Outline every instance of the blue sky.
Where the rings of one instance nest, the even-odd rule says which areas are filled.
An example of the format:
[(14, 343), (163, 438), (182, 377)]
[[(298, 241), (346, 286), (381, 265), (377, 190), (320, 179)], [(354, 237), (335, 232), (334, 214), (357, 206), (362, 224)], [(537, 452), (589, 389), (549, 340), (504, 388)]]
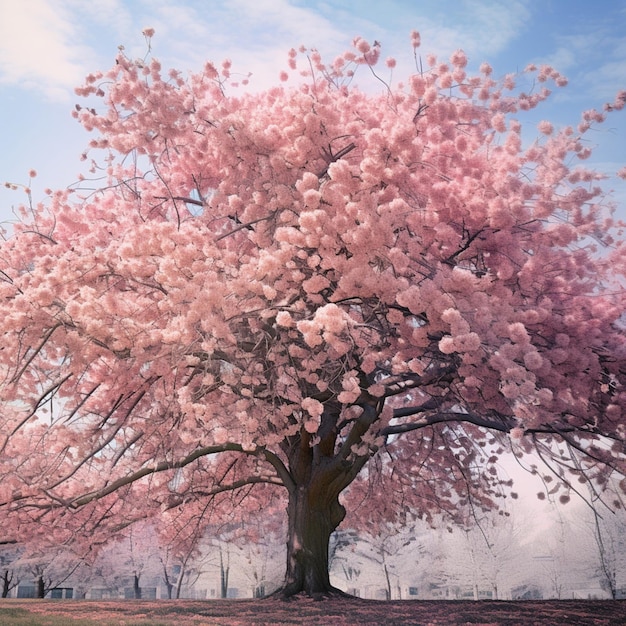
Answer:
[[(252, 72), (250, 88), (260, 89), (277, 82), (279, 71), (285, 68), (287, 51), (302, 44), (317, 47), (328, 60), (348, 47), (355, 34), (383, 43), (383, 54), (398, 58), (395, 79), (403, 79), (413, 66), (408, 34), (413, 27), (422, 33), (422, 55), (433, 52), (446, 57), (458, 47), (465, 50), (474, 69), (484, 60), (491, 63), (497, 76), (523, 69), (530, 62), (552, 64), (571, 81), (538, 116), (560, 125), (576, 123), (581, 110), (601, 106), (621, 88), (626, 88), (626, 0), (377, 0), (212, 0), (0, 0), (0, 221), (11, 219), (11, 209), (25, 200), (23, 192), (6, 190), (2, 182), (27, 184), (30, 168), (39, 172), (32, 185), (34, 201), (44, 198), (43, 189), (64, 187), (74, 182), (83, 166), (78, 159), (90, 138), (70, 115), (77, 98), (72, 91), (91, 70), (109, 68), (120, 44), (130, 57), (143, 57), (147, 47), (141, 32), (146, 25), (156, 28), (152, 52), (166, 66), (189, 72), (200, 68), (205, 60), (232, 59), (235, 71)], [(626, 111), (622, 111), (592, 136), (599, 149), (592, 162), (599, 168), (613, 173), (626, 162)], [(626, 185), (615, 182), (616, 196), (626, 217)], [(532, 125), (525, 136), (535, 137)]]

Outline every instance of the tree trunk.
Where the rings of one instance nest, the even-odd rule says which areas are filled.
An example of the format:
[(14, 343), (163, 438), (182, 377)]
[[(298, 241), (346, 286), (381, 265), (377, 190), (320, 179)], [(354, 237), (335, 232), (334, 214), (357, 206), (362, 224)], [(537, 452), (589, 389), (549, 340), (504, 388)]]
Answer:
[[(391, 601), (392, 595), (391, 582), (388, 568), (386, 563), (383, 559), (383, 566), (386, 582), (385, 596), (387, 601)], [(384, 560), (384, 555), (383, 558)]]
[(170, 579), (166, 564), (162, 561), (163, 571), (163, 576), (167, 591), (168, 599), (172, 600), (172, 593), (174, 585)]
[(44, 580), (42, 575), (39, 575), (36, 580), (36, 597), (41, 599), (45, 597), (45, 585)]
[(11, 584), (13, 579), (13, 575), (8, 569), (4, 571), (2, 578), (2, 598), (7, 598), (11, 589)]
[(185, 573), (185, 570), (183, 565), (181, 565), (181, 568), (177, 582), (176, 587), (175, 595), (175, 599), (179, 599), (180, 597), (183, 582), (183, 578)]
[(226, 564), (224, 563), (223, 554), (222, 548), (220, 546), (220, 576), (221, 598), (228, 598), (229, 568), (229, 556)]
[(137, 599), (141, 599), (141, 588), (139, 583), (140, 581), (140, 577), (137, 573), (134, 576), (134, 598)]
[(288, 520), (287, 563), (285, 583), (279, 593), (287, 597), (300, 593), (315, 597), (344, 593), (330, 585), (329, 574), (329, 544), (331, 535), (345, 517), (345, 508), (339, 503), (338, 495), (331, 496), (326, 489), (300, 486), (290, 495), (288, 507)]

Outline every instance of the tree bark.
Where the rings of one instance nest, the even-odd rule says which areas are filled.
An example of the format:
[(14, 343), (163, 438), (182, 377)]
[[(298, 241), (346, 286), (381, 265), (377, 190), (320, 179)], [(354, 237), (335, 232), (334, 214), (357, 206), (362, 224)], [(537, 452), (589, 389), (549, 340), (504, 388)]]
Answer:
[(11, 589), (11, 584), (13, 580), (13, 574), (7, 569), (3, 572), (2, 581), (2, 598), (7, 598)]
[(45, 585), (44, 580), (42, 575), (39, 575), (36, 580), (36, 597), (41, 599), (45, 597)]
[(172, 600), (172, 593), (174, 585), (170, 579), (169, 573), (168, 573), (166, 564), (162, 562), (163, 570), (163, 578), (167, 589), (168, 599)]
[(329, 573), (329, 544), (331, 535), (345, 517), (345, 509), (339, 502), (338, 495), (332, 495), (319, 488), (313, 489), (301, 485), (290, 495), (288, 507), (288, 520), (287, 563), (285, 583), (279, 594), (287, 597), (300, 593), (315, 597), (337, 594), (346, 595), (330, 584)]
[(140, 579), (139, 575), (135, 573), (134, 576), (134, 583), (133, 587), (134, 591), (134, 598), (137, 599), (141, 599), (141, 588), (139, 583)]
[(181, 598), (180, 597), (183, 581), (183, 577), (185, 573), (185, 570), (183, 565), (181, 565), (181, 569), (179, 575), (176, 586), (175, 597), (177, 599)]
[(221, 598), (228, 598), (229, 569), (229, 556), (226, 564), (224, 563), (223, 554), (222, 548), (220, 546), (220, 578)]
[(346, 511), (339, 501), (339, 495), (356, 477), (369, 458), (369, 453), (348, 461), (354, 445), (360, 443), (362, 437), (377, 418), (379, 412), (377, 408), (367, 404), (363, 405), (363, 412), (354, 423), (349, 434), (342, 443), (340, 450), (336, 450), (337, 431), (335, 426), (339, 421), (341, 407), (327, 402), (318, 431), (319, 442), (313, 446), (310, 434), (303, 429), (298, 437), (284, 447), (289, 460), (288, 479), (285, 483), (289, 496), (287, 511), (288, 515), (287, 562), (284, 586), (273, 595), (288, 597), (298, 594), (305, 594), (311, 597), (318, 598), (336, 595), (345, 596), (349, 595), (330, 584), (329, 571), (329, 555), (330, 537), (345, 517)]

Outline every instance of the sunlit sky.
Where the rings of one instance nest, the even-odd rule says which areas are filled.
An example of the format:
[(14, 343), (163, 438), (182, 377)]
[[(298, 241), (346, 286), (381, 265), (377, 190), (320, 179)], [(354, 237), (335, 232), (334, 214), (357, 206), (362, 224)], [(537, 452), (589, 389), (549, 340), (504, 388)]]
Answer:
[[(69, 114), (79, 100), (73, 90), (91, 70), (110, 68), (120, 44), (130, 57), (143, 57), (147, 51), (142, 29), (150, 25), (157, 31), (152, 43), (153, 53), (166, 66), (189, 72), (200, 68), (205, 60), (232, 59), (235, 71), (252, 74), (249, 89), (261, 89), (278, 81), (279, 72), (286, 67), (286, 51), (301, 44), (317, 48), (329, 60), (348, 47), (355, 34), (383, 43), (383, 54), (398, 58), (398, 65), (391, 80), (400, 80), (415, 68), (408, 36), (413, 27), (422, 33), (422, 55), (433, 52), (445, 57), (459, 47), (465, 50), (474, 69), (483, 61), (490, 62), (498, 76), (524, 69), (529, 62), (552, 64), (570, 79), (569, 86), (556, 94), (553, 102), (537, 114), (558, 124), (575, 124), (583, 108), (600, 107), (626, 85), (626, 0), (384, 0), (227, 0), (0, 0), (0, 183), (29, 184), (28, 171), (34, 168), (39, 174), (32, 183), (34, 201), (44, 198), (43, 189), (64, 187), (74, 182), (82, 166), (78, 158), (90, 138)], [(598, 147), (593, 163), (612, 174), (626, 161), (626, 112), (621, 112), (591, 136)], [(0, 220), (11, 219), (11, 208), (23, 202), (25, 193), (0, 187)], [(626, 190), (616, 182), (617, 198), (626, 202)], [(534, 118), (525, 136), (534, 138)]]
[[(290, 0), (0, 0), (0, 221), (12, 220), (12, 209), (26, 200), (23, 190), (9, 191), (1, 183), (29, 184), (28, 170), (39, 172), (32, 184), (34, 201), (45, 199), (44, 188), (63, 188), (73, 183), (83, 166), (78, 159), (90, 138), (70, 115), (78, 99), (73, 90), (90, 71), (110, 68), (121, 44), (129, 57), (143, 57), (147, 51), (142, 29), (149, 26), (155, 29), (151, 52), (166, 66), (187, 72), (201, 68), (205, 60), (232, 59), (235, 72), (252, 73), (249, 89), (261, 89), (278, 82), (279, 72), (285, 69), (288, 49), (299, 46), (316, 47), (328, 61), (348, 47), (356, 34), (382, 43), (384, 56), (394, 56), (399, 62), (390, 81), (401, 80), (415, 68), (408, 34), (416, 28), (422, 35), (422, 55), (432, 52), (445, 57), (460, 47), (469, 55), (471, 69), (488, 60), (497, 76), (522, 70), (528, 63), (551, 64), (568, 77), (569, 83), (532, 121), (525, 137), (534, 137), (533, 123), (546, 118), (558, 125), (576, 124), (581, 111), (612, 101), (617, 90), (626, 88), (626, 0)], [(602, 170), (612, 174), (626, 163), (626, 110), (613, 115), (608, 123), (590, 135), (598, 150), (591, 162)], [(626, 184), (613, 180), (622, 215), (626, 218)]]

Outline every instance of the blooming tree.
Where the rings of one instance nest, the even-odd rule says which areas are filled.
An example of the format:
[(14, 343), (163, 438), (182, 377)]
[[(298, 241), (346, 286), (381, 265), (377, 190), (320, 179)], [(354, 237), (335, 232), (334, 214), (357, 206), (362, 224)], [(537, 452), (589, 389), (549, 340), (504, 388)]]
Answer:
[(359, 67), (375, 74), (381, 48), (357, 37), (353, 49), (326, 65), (316, 50), (291, 51), (281, 84), (261, 93), (242, 93), (233, 85), (229, 60), (186, 77), (174, 70), (164, 74), (157, 59), (133, 61), (120, 53), (112, 70), (90, 74), (78, 93), (89, 100), (74, 115), (94, 137), (85, 156), (102, 179), (97, 188), (50, 191), (46, 201), (26, 208), (1, 250), (2, 416), (0, 504), (19, 534), (37, 533), (43, 522), (56, 533), (88, 534), (175, 507), (212, 505), (214, 510), (285, 499), (288, 523), (285, 593), (329, 594), (328, 539), (350, 510), (368, 500), (379, 518), (398, 519), (464, 507), (490, 508), (506, 489), (494, 466), (510, 442), (517, 453), (538, 449), (567, 491), (571, 467), (598, 481), (625, 470), (625, 425), (624, 242), (604, 200), (597, 173), (578, 164), (590, 154), (583, 135), (626, 101), (625, 91), (604, 112), (586, 111), (578, 128), (556, 129), (545, 120), (538, 126), (542, 138), (524, 147), (518, 118), (549, 96), (549, 84), (564, 85), (565, 79), (550, 67), (526, 68), (537, 87), (521, 93), (512, 74), (496, 81), (488, 64), (471, 76), (462, 50), (444, 62), (430, 55), (405, 82), (385, 84), (381, 93), (364, 92), (351, 83)]

